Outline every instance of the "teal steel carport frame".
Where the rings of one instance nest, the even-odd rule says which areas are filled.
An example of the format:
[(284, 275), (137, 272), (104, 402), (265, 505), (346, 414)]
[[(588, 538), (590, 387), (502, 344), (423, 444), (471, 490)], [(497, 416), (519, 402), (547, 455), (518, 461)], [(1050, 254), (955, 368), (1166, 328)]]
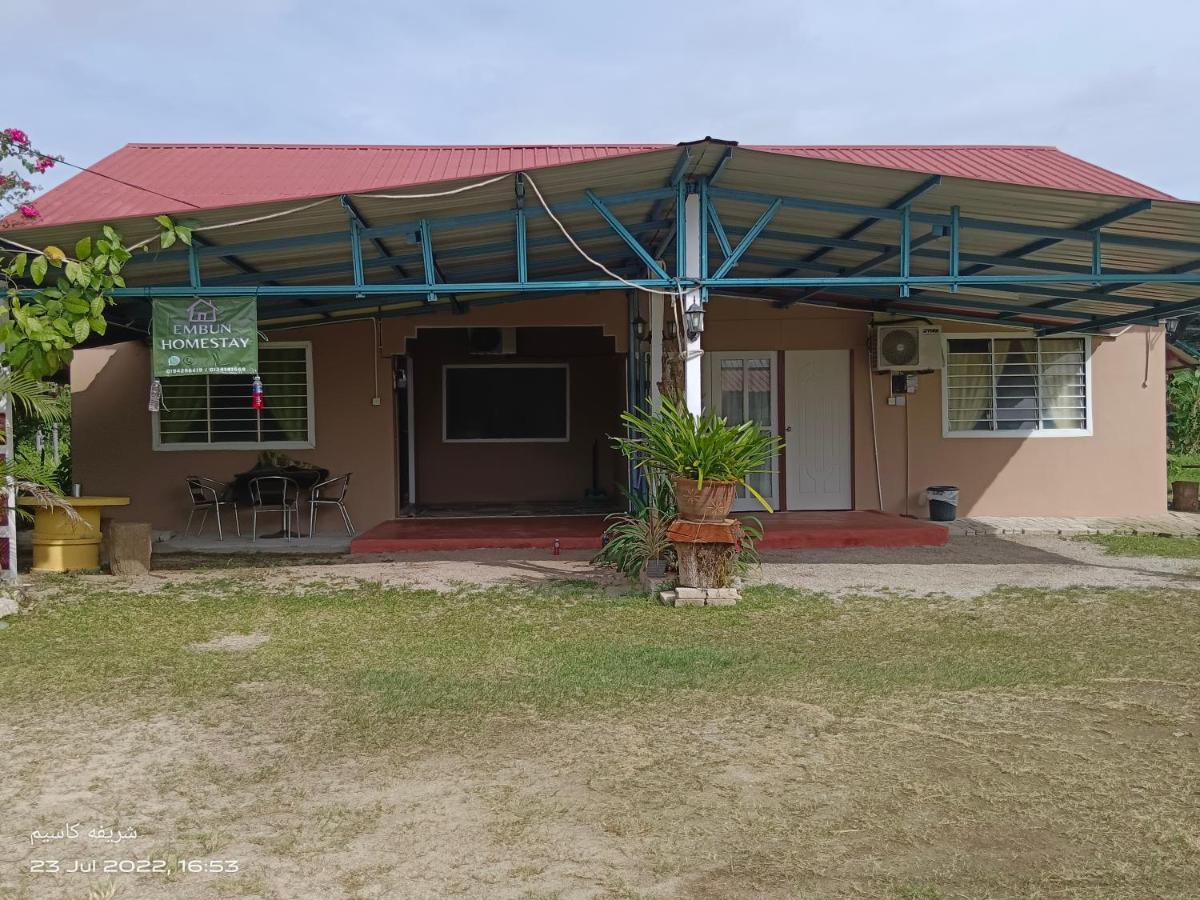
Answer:
[[(217, 244), (203, 238), (188, 249), (135, 258), (127, 268), (127, 280), (134, 284), (143, 261), (180, 262), (180, 280), (118, 288), (112, 292), (127, 328), (144, 326), (153, 298), (258, 296), (263, 325), (309, 317), (334, 318), (357, 311), (379, 316), (414, 315), (551, 296), (642, 289), (680, 293), (719, 294), (769, 301), (781, 308), (807, 304), (876, 312), (921, 314), (1029, 327), (1041, 334), (1101, 330), (1118, 325), (1152, 323), (1200, 308), (1200, 242), (1105, 230), (1153, 208), (1154, 200), (1138, 200), (1070, 227), (973, 215), (957, 206), (941, 211), (914, 208), (942, 182), (936, 175), (885, 206), (727, 188), (716, 183), (715, 175), (686, 177), (686, 148), (665, 186), (607, 194), (588, 188), (571, 198), (554, 198), (550, 208), (557, 217), (588, 211), (599, 217), (597, 225), (571, 231), (580, 244), (617, 239), (617, 247), (593, 255), (619, 278), (590, 265), (557, 234), (530, 236), (528, 224), (544, 219), (548, 212), (528, 199), (525, 173), (514, 173), (512, 208), (370, 226), (349, 194), (340, 198), (346, 212), (346, 230)], [(1105, 267), (1104, 252), (1108, 249), (1191, 254), (1195, 261), (1154, 270)], [(774, 224), (789, 209), (857, 219), (856, 225), (820, 235)], [(685, 196), (701, 196), (700, 275), (686, 278)], [(346, 258), (281, 269), (263, 268), (253, 262), (255, 255), (298, 251), (327, 252), (344, 246)], [(1016, 249), (1001, 253), (963, 252), (963, 236), (974, 234), (1030, 239)], [(504, 229), (510, 238), (439, 249), (439, 236), (488, 227)], [(1048, 246), (1081, 244), (1090, 258), (1089, 266), (1032, 256)], [(1196, 293), (1167, 300), (1119, 293), (1127, 288), (1196, 286)], [(830, 264), (827, 257), (836, 251), (858, 251), (869, 256), (853, 265)], [(236, 274), (201, 278), (205, 264), (220, 259), (236, 269)], [(869, 240), (865, 233), (881, 224), (899, 232), (896, 241)], [(750, 224), (733, 225), (732, 207), (754, 216)], [(387, 240), (407, 241), (415, 250), (393, 252)], [(629, 216), (625, 209), (650, 205), (650, 215)], [(378, 270), (387, 270), (387, 281), (368, 280)], [(554, 250), (554, 254), (533, 260), (533, 251)], [(1019, 297), (1046, 297), (1030, 304)]]

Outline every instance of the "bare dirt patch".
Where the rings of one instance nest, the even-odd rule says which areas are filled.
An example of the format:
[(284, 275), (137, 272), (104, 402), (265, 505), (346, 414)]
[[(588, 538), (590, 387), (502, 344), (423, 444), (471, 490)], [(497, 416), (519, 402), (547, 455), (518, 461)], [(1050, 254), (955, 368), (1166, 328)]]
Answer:
[(889, 593), (913, 596), (938, 595), (964, 599), (981, 596), (1001, 586), (1055, 590), (1078, 586), (1110, 588), (1200, 587), (1200, 567), (1195, 560), (1115, 557), (1107, 555), (1101, 547), (1051, 535), (1027, 535), (1019, 536), (954, 536), (947, 546), (918, 548), (855, 548), (844, 550), (764, 552), (762, 566), (753, 576), (753, 582), (803, 588), (834, 595)]
[[(116, 877), (114, 897), (160, 898), (259, 897), (855, 897), (1186, 897), (1200, 874), (1200, 819), (1189, 784), (1197, 773), (1195, 691), (1129, 683), (1114, 695), (1075, 690), (913, 699), (843, 715), (783, 697), (742, 696), (731, 703), (695, 695), (570, 722), (527, 721), (484, 743), (465, 736), (457, 749), (405, 747), (368, 755), (295, 753), (296, 725), (285, 716), (211, 709), (203, 715), (164, 714), (147, 721), (118, 723), (104, 717), (33, 727), (36, 739), (67, 750), (47, 759), (26, 743), (4, 765), (24, 768), (21, 791), (6, 778), (5, 867), (46, 855), (19, 839), (42, 824), (86, 819), (139, 831), (120, 856), (238, 859), (238, 874)], [(99, 878), (12, 877), (6, 871), (0, 885), (38, 897), (78, 897)], [(81, 842), (54, 847), (61, 859), (95, 855), (96, 847)]]
[(189, 645), (188, 649), (200, 652), (243, 652), (255, 649), (268, 641), (271, 636), (261, 633), (252, 633), (250, 634), (232, 634), (222, 635), (203, 642), (196, 642)]
[[(1195, 652), (1200, 595), (1179, 561), (1113, 559), (1092, 546), (1042, 538), (1018, 542), (985, 538), (921, 557), (914, 551), (862, 551), (765, 565), (807, 567), (796, 581), (827, 592), (757, 586), (731, 609), (668, 610), (587, 569), (585, 558), (433, 560), (166, 572), (144, 591), (97, 578), (49, 579), (30, 610), (0, 636), (0, 898), (199, 898), (583, 897), (1060, 898), (1191, 898), (1200, 879), (1200, 673)], [(235, 860), (237, 872), (34, 874), (35, 860)], [(66, 825), (137, 830), (137, 838), (114, 846), (77, 838), (30, 844), (30, 833)], [(488, 571), (502, 586), (483, 591), (455, 580)], [(1134, 580), (1120, 589), (1080, 586), (1105, 577)], [(1071, 589), (1044, 589), (1054, 567)], [(411, 590), (414, 576), (448, 591)], [(1024, 578), (1040, 586), (983, 590)]]

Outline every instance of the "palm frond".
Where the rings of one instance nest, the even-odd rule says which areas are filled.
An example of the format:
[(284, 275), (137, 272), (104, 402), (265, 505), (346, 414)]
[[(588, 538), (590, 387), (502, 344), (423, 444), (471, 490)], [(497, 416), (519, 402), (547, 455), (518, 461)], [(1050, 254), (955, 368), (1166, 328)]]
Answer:
[[(60, 510), (74, 522), (81, 519), (76, 509), (65, 500), (62, 493), (54, 484), (54, 468), (38, 459), (23, 456), (16, 459), (7, 461), (0, 458), (0, 483), (9, 482), (19, 497), (26, 497), (32, 499), (36, 505)], [(30, 515), (27, 509), (18, 507), (18, 515), (27, 520)]]
[(11, 371), (0, 371), (0, 395), (9, 394), (21, 410), (39, 420), (49, 422), (57, 422), (66, 421), (70, 415), (70, 406), (67, 398), (55, 384), (38, 380), (24, 373)]

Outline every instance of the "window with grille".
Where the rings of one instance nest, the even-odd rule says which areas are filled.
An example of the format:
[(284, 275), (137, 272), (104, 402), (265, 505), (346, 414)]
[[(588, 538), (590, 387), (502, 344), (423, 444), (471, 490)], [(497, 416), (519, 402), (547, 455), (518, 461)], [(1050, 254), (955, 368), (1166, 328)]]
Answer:
[(163, 393), (161, 411), (155, 415), (155, 448), (165, 450), (204, 449), (304, 449), (315, 445), (312, 399), (311, 345), (307, 343), (281, 343), (259, 346), (259, 369), (264, 391), (264, 409), (253, 410), (251, 398), (252, 377), (242, 375), (187, 376), (162, 379)]
[(1030, 337), (966, 336), (947, 338), (943, 389), (946, 437), (997, 436), (1078, 436), (1090, 434), (1088, 344), (1083, 337), (1034, 338)]

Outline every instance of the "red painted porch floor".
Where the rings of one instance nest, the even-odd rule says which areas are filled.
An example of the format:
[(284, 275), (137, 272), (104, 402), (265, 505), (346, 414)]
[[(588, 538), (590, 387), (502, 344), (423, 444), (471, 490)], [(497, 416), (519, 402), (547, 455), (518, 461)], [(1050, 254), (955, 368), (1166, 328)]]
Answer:
[[(426, 551), (486, 549), (551, 549), (556, 538), (563, 549), (599, 550), (604, 516), (539, 516), (496, 518), (409, 518), (385, 521), (352, 540), (351, 554)], [(854, 547), (892, 547), (941, 546), (949, 541), (949, 530), (940, 524), (873, 511), (839, 511), (835, 512), (783, 512), (759, 517), (765, 529), (760, 549), (824, 549)]]

